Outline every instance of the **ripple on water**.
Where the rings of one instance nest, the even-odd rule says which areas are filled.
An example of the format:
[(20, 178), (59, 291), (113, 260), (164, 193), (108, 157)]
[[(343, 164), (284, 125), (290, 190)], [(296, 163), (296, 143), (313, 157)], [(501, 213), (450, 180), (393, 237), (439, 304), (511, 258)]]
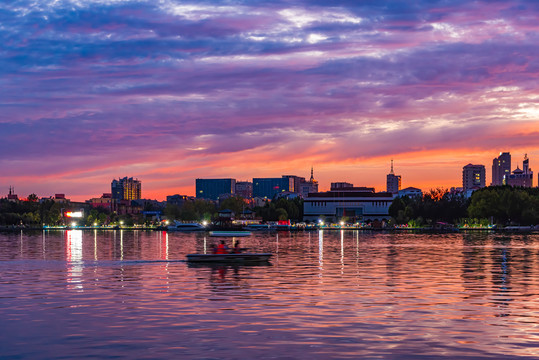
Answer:
[(539, 357), (537, 324), (539, 320), (539, 239), (536, 235), (448, 234), (443, 235), (360, 233), (351, 231), (311, 233), (264, 233), (241, 239), (245, 247), (275, 253), (271, 266), (189, 266), (182, 261), (187, 253), (204, 251), (213, 239), (200, 234), (168, 234), (160, 232), (80, 232), (0, 234), (0, 298), (2, 302), (0, 317), (5, 331), (0, 341), (5, 356), (15, 358), (175, 358), (280, 358), (306, 359), (349, 358), (420, 359), (437, 358), (482, 359)]

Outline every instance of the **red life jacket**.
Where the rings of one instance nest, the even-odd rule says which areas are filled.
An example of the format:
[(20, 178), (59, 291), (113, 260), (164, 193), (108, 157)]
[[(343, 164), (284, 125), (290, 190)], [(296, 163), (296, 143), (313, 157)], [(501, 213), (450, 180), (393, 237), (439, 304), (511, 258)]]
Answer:
[(217, 248), (216, 254), (227, 254), (228, 252), (226, 248), (226, 245), (223, 244), (219, 244)]

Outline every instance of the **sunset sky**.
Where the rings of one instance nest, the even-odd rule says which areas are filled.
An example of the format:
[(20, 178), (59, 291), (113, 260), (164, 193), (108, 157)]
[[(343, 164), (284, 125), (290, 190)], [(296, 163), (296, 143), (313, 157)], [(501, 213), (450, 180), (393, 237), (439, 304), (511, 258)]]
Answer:
[(109, 192), (111, 179), (131, 175), (142, 181), (143, 197), (162, 200), (172, 194), (194, 195), (195, 178), (233, 177), (239, 180), (292, 174), (309, 178), (312, 165), (321, 190), (328, 190), (331, 181), (344, 181), (385, 191), (385, 177), (394, 158), (396, 173), (402, 175), (402, 185), (422, 188), (462, 186), (462, 167), (468, 163), (485, 164), (490, 184), (492, 159), (501, 151), (511, 151), (514, 169), (527, 152), (537, 182), (539, 153), (539, 0), (518, 1), (380, 1), (334, 0), (294, 1), (54, 0), (0, 1), (0, 196), (5, 196), (11, 184), (22, 198), (33, 192), (43, 197), (61, 193), (74, 200), (83, 200)]

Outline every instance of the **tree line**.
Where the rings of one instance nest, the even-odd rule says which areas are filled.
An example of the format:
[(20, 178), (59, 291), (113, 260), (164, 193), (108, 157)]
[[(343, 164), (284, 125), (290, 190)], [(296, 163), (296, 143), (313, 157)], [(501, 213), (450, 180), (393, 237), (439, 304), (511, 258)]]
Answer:
[(451, 193), (446, 189), (439, 188), (430, 190), (421, 197), (396, 197), (389, 209), (389, 214), (396, 224), (406, 224), (417, 227), (434, 225), (441, 222), (456, 225), (472, 224), (477, 225), (497, 224), (502, 226), (509, 225), (532, 225), (539, 224), (539, 188), (532, 188), (501, 186), (493, 186), (476, 190), (468, 199), (462, 194)]
[(262, 206), (258, 206), (250, 207), (244, 198), (237, 196), (233, 196), (219, 202), (219, 204), (208, 200), (196, 199), (193, 201), (186, 201), (180, 206), (173, 204), (166, 204), (164, 211), (164, 215), (170, 220), (193, 221), (199, 221), (203, 220), (210, 221), (218, 219), (218, 212), (227, 209), (234, 212), (236, 218), (248, 210), (252, 211), (255, 217), (259, 218), (265, 221), (291, 220), (296, 222), (302, 221), (303, 215), (303, 200), (299, 198), (291, 199), (281, 198), (268, 201)]

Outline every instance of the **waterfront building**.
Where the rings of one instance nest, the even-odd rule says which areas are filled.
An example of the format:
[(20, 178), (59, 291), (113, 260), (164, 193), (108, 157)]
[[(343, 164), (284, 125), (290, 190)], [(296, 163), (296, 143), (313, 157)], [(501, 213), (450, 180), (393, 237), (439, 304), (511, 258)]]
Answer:
[(237, 181), (235, 185), (235, 194), (244, 198), (244, 199), (248, 199), (252, 198), (253, 194), (253, 183), (249, 181)]
[(509, 152), (500, 152), (499, 157), (493, 159), (492, 170), (492, 179), (491, 186), (506, 185), (506, 179), (510, 175), (511, 171), (511, 156)]
[(115, 199), (112, 198), (112, 194), (110, 193), (103, 193), (101, 197), (99, 198), (93, 198), (87, 201), (93, 208), (101, 208), (106, 209), (110, 211), (113, 211), (115, 207)]
[(485, 187), (485, 165), (477, 165), (469, 164), (463, 167), (462, 177), (463, 181), (463, 187), (464, 191), (477, 189)]
[(324, 217), (328, 221), (337, 221), (345, 216), (350, 222), (363, 221), (387, 221), (390, 217), (388, 213), (389, 208), (393, 201), (394, 197), (391, 193), (384, 192), (378, 193), (371, 191), (350, 191), (335, 190), (325, 192), (311, 193), (304, 201), (304, 221), (311, 221), (315, 222)]
[(299, 188), (298, 192), (303, 199), (307, 198), (309, 193), (314, 193), (318, 192), (318, 182), (314, 177), (314, 171), (312, 166), (311, 168), (311, 175), (309, 181), (304, 181), (299, 184)]
[(533, 172), (529, 166), (529, 160), (526, 154), (523, 162), (523, 166), (522, 170), (517, 167), (507, 178), (506, 184), (512, 186), (533, 187)]
[(221, 178), (217, 179), (196, 179), (196, 199), (218, 200), (222, 195), (234, 195), (235, 193), (236, 180), (231, 178)]
[(132, 177), (126, 177), (118, 179), (119, 180), (114, 179), (111, 184), (111, 190), (112, 198), (118, 201), (121, 200), (134, 200), (141, 199), (141, 181)]
[(399, 190), (398, 192), (398, 196), (401, 197), (407, 196), (411, 198), (414, 197), (420, 197), (421, 199), (422, 195), (423, 197), (422, 190), (414, 187), (407, 187), (407, 188)]
[(264, 198), (271, 199), (277, 194), (283, 192), (289, 191), (294, 186), (292, 177), (284, 177), (278, 178), (253, 178), (253, 197), (259, 197)]
[(401, 176), (399, 175), (395, 175), (394, 173), (393, 164), (393, 160), (391, 160), (391, 169), (389, 174), (387, 174), (386, 179), (386, 192), (388, 192), (394, 194), (398, 194), (400, 189), (401, 189)]

